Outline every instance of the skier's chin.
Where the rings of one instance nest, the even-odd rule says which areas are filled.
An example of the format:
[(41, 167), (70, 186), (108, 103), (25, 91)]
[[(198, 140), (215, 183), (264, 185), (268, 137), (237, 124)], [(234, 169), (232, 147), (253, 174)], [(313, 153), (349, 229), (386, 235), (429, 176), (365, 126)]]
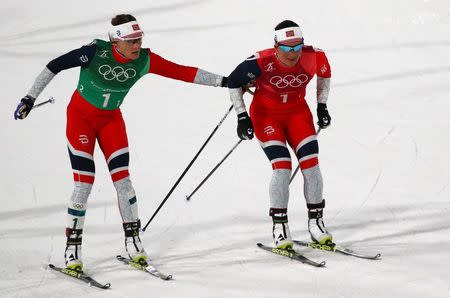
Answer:
[(131, 52), (129, 56), (129, 59), (134, 60), (138, 59), (140, 55), (140, 52), (138, 51), (136, 52)]
[(288, 64), (292, 65), (296, 65), (298, 63), (299, 59), (298, 55), (297, 57), (288, 57), (285, 59), (289, 62)]

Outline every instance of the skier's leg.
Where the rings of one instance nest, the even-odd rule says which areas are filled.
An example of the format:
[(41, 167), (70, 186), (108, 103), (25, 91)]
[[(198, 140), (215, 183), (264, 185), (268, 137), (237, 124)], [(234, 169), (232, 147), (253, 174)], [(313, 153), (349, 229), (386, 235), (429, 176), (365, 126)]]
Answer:
[(279, 248), (287, 249), (293, 247), (289, 229), (287, 212), (289, 197), (289, 181), (291, 173), (291, 161), (290, 154), (287, 147), (283, 130), (279, 123), (274, 118), (262, 113), (256, 113), (256, 115), (252, 115), (252, 119), (256, 136), (259, 141), (262, 148), (272, 165), (273, 172), (269, 188), (270, 202), (269, 214), (272, 218), (273, 223), (272, 232), (274, 243)]
[(311, 113), (308, 111), (296, 114), (292, 119), (289, 128), (289, 142), (295, 150), (300, 166), (301, 171), (304, 179), (304, 194), (307, 205), (309, 218), (308, 223), (309, 230), (312, 240), (323, 244), (332, 241), (332, 235), (327, 231), (323, 222), (323, 209), (325, 205), (325, 201), (323, 198), (323, 181), (318, 160), (319, 147)]
[(99, 144), (105, 156), (113, 183), (117, 193), (119, 209), (122, 219), (125, 236), (125, 247), (131, 259), (138, 262), (145, 262), (148, 257), (143, 247), (141, 240), (139, 236), (140, 222), (138, 214), (137, 200), (134, 188), (131, 181), (128, 169), (129, 165), (129, 154), (128, 143), (125, 124), (119, 109), (114, 115), (107, 124), (100, 131), (98, 135)]
[(90, 194), (95, 175), (95, 167), (93, 155), (95, 144), (95, 130), (84, 117), (81, 117), (80, 109), (76, 100), (72, 100), (67, 109), (67, 119), (66, 134), (67, 138), (69, 155), (73, 172), (74, 184), (74, 190), (68, 204), (68, 211), (66, 227), (66, 234), (67, 240), (66, 244), (65, 257), (66, 266), (71, 269), (82, 270), (81, 249), (82, 236), (88, 197)]

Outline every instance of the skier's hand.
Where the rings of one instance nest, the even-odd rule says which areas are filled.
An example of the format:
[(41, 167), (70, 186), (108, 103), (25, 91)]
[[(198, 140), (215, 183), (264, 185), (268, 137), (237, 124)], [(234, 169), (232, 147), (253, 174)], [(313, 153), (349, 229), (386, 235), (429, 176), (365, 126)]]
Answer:
[(328, 127), (331, 123), (331, 118), (329, 114), (327, 109), (327, 105), (323, 103), (318, 103), (317, 108), (318, 123), (317, 123), (321, 129), (324, 129)]
[(27, 117), (34, 105), (34, 103), (35, 99), (31, 96), (27, 95), (26, 96), (22, 98), (16, 109), (14, 113), (14, 118), (15, 120), (20, 119), (24, 119)]
[(253, 138), (254, 136), (254, 131), (252, 122), (247, 112), (243, 112), (238, 115), (238, 120), (237, 133), (239, 138), (243, 140), (249, 140)]
[(242, 86), (242, 89), (243, 93), (247, 92), (252, 95), (254, 95), (254, 91), (249, 88), (254, 88), (256, 85), (255, 80), (253, 80), (246, 84), (247, 85)]

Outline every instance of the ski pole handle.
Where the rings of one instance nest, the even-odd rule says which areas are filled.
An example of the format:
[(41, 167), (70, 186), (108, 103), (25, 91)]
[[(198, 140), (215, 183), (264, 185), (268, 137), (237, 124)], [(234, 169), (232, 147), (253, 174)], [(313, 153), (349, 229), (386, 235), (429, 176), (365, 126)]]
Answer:
[(49, 103), (54, 104), (55, 100), (53, 97), (50, 97), (49, 99), (45, 101), (38, 104), (34, 105), (32, 109), (34, 109), (42, 106)]

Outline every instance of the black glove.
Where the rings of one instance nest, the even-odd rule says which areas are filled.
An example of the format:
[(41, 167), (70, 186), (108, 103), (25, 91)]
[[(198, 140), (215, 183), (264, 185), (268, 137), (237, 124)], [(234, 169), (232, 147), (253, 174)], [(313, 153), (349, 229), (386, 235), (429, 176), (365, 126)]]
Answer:
[(26, 95), (26, 96), (22, 98), (20, 103), (18, 105), (14, 113), (14, 116), (15, 120), (20, 119), (24, 119), (27, 117), (34, 105), (34, 103), (35, 99), (31, 96), (30, 95)]
[(226, 77), (224, 76), (221, 83), (221, 87), (228, 87), (228, 77)]
[(323, 129), (327, 127), (331, 124), (331, 118), (329, 114), (327, 109), (327, 105), (323, 103), (318, 103), (317, 108), (318, 123), (317, 123), (321, 129)]
[(249, 140), (253, 138), (254, 136), (254, 131), (252, 122), (247, 112), (243, 112), (243, 113), (238, 114), (238, 120), (237, 133), (239, 138), (243, 140)]

